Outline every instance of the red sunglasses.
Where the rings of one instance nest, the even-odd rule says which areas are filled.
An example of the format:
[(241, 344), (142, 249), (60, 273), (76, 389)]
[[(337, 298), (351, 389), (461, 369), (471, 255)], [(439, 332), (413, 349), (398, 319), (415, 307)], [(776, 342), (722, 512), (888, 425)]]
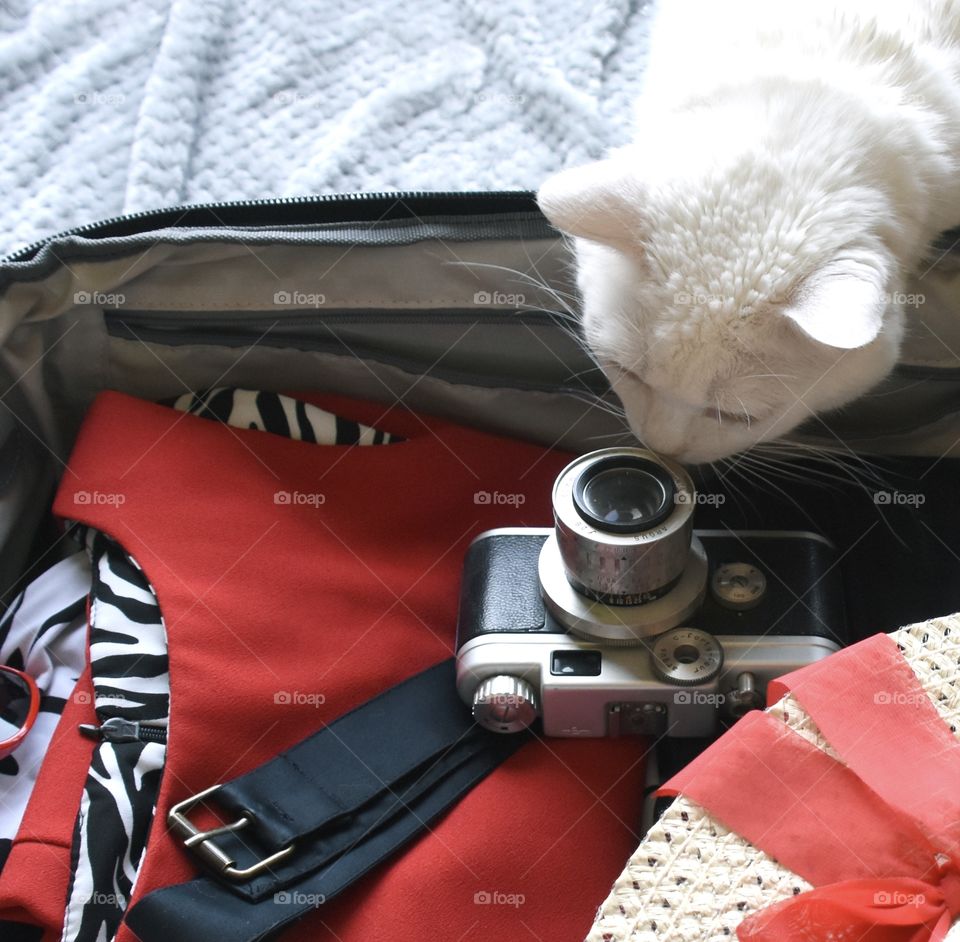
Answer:
[(19, 746), (35, 722), (40, 706), (40, 694), (36, 683), (32, 677), (21, 671), (11, 667), (0, 665), (0, 759), (7, 757)]

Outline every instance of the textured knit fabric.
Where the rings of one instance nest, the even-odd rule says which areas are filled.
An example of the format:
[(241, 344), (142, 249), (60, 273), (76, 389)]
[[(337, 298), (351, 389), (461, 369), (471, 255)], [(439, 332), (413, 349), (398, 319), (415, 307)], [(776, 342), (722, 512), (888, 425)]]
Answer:
[(11, 0), (0, 7), (0, 104), (6, 145), (0, 149), (0, 253), (61, 229), (115, 215), (175, 204), (342, 191), (534, 188), (551, 171), (595, 157), (629, 135), (631, 107), (643, 69), (650, 4), (638, 0), (508, 0), (499, 4), (481, 0), (340, 0), (281, 0), (276, 4), (247, 0), (38, 0)]

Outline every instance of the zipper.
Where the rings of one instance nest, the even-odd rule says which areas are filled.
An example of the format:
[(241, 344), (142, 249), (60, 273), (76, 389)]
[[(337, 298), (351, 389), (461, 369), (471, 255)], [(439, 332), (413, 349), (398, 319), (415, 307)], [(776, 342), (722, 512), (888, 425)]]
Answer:
[(269, 311), (219, 311), (191, 317), (190, 312), (164, 311), (145, 311), (103, 308), (103, 317), (108, 333), (113, 336), (131, 336), (126, 324), (148, 332), (175, 337), (183, 333), (185, 343), (193, 335), (217, 337), (238, 333), (261, 332), (274, 327), (285, 337), (287, 328), (325, 328), (329, 325), (397, 325), (446, 324), (462, 326), (472, 321), (482, 324), (525, 324), (533, 326), (550, 326), (556, 324), (556, 315), (546, 310), (506, 308), (452, 308), (430, 309), (394, 308), (385, 309), (363, 308), (324, 308), (287, 308)]
[(120, 717), (110, 717), (100, 725), (92, 724), (79, 724), (79, 731), (88, 738), (114, 743), (138, 742), (149, 742), (167, 744), (167, 727), (145, 723)]
[(281, 198), (197, 203), (125, 214), (67, 229), (32, 243), (0, 259), (0, 263), (23, 262), (32, 259), (45, 245), (67, 237), (112, 238), (138, 234), (149, 228), (180, 228), (318, 225), (313, 211), (322, 207), (327, 211), (322, 223), (353, 222), (374, 222), (431, 215), (463, 215), (526, 211), (540, 214), (534, 195), (531, 191), (409, 191), (381, 192), (366, 193), (325, 194)]
[(342, 309), (285, 309), (279, 318), (275, 312), (217, 312), (226, 316), (184, 317), (179, 312), (128, 311), (102, 309), (108, 336), (172, 347), (191, 345), (245, 347), (254, 342), (261, 347), (291, 348), (297, 350), (353, 356), (394, 366), (407, 372), (422, 373), (428, 366), (430, 375), (453, 384), (500, 388), (506, 387), (533, 391), (601, 394), (609, 389), (607, 382), (599, 370), (553, 379), (519, 379), (517, 375), (466, 369), (438, 362), (433, 356), (416, 358), (408, 352), (384, 349), (371, 338), (351, 338), (347, 344), (336, 329), (351, 325), (402, 324), (415, 328), (425, 324), (448, 324), (462, 327), (471, 322), (481, 325), (555, 326), (556, 318), (550, 311), (476, 308), (431, 310), (390, 309), (376, 310)]

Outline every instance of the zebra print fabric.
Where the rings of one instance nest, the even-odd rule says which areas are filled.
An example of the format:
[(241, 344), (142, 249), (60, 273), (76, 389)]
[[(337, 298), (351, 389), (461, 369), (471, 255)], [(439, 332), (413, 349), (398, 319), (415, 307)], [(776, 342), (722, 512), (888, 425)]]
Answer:
[[(88, 550), (93, 573), (90, 588), (90, 659), (97, 716), (102, 725), (114, 718), (139, 721), (143, 741), (123, 742), (101, 741), (94, 753), (75, 825), (72, 856), (74, 862), (61, 942), (108, 942), (114, 938), (133, 890), (154, 813), (166, 752), (164, 731), (169, 721), (169, 681), (166, 633), (156, 595), (136, 561), (116, 542), (93, 529), (77, 526), (77, 533)], [(173, 408), (235, 427), (254, 429), (317, 444), (382, 445), (402, 440), (374, 428), (338, 417), (314, 406), (279, 394), (217, 387), (201, 393), (187, 394), (169, 402)]]
[(173, 408), (201, 417), (213, 419), (234, 427), (261, 430), (297, 440), (321, 444), (381, 445), (403, 440), (398, 437), (363, 424), (337, 416), (310, 404), (277, 393), (218, 387), (201, 393), (185, 394), (170, 402)]
[[(69, 889), (62, 937), (63, 941), (110, 938), (117, 930), (134, 884), (157, 797), (165, 756), (165, 742), (117, 742), (101, 740), (93, 754), (75, 826), (73, 858), (76, 862)], [(169, 683), (166, 632), (154, 592), (136, 562), (117, 543), (94, 529), (77, 528), (89, 552), (92, 568), (90, 592), (90, 658), (95, 708), (100, 724), (117, 717), (165, 729), (169, 718)]]

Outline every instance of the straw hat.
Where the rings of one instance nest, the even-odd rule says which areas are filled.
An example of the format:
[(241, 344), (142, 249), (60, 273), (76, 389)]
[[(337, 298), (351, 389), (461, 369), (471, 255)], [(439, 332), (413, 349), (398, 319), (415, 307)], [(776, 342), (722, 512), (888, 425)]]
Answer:
[[(811, 885), (714, 820), (707, 812), (682, 796), (676, 799), (647, 835), (625, 867), (599, 911), (586, 942), (731, 942), (743, 918), (783, 899), (810, 889)], [(960, 613), (905, 627), (891, 634), (949, 728), (960, 738)], [(790, 693), (767, 710), (829, 755), (836, 756)], [(946, 942), (960, 942), (960, 921), (956, 922), (946, 937)]]

